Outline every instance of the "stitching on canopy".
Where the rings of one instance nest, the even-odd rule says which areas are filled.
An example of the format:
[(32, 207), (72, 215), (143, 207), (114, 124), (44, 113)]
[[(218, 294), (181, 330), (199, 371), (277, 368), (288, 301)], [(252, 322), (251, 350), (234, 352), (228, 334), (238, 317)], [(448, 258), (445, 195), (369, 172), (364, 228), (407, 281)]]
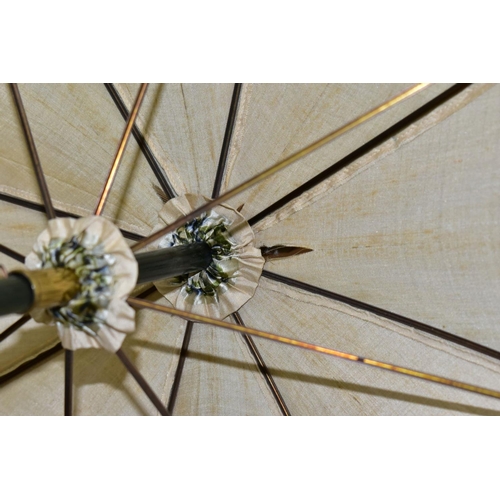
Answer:
[(328, 195), (350, 180), (363, 173), (377, 162), (415, 139), (466, 106), (495, 85), (493, 84), (474, 84), (448, 102), (421, 119), (399, 134), (389, 139), (382, 145), (361, 158), (287, 204), (273, 214), (256, 223), (253, 227), (255, 233), (263, 231), (273, 226), (277, 223), (291, 216)]
[[(473, 352), (466, 348), (458, 345), (451, 346), (447, 341), (433, 337), (415, 328), (410, 328), (392, 321), (377, 316), (371, 313), (359, 310), (346, 304), (342, 304), (334, 300), (318, 297), (320, 302), (330, 300), (332, 306), (315, 302), (309, 299), (317, 296), (305, 291), (291, 288), (285, 285), (284, 289), (267, 279), (265, 279), (265, 286), (261, 280), (259, 287), (271, 292), (284, 295), (293, 300), (300, 300), (301, 303), (308, 303), (312, 305), (352, 317), (361, 321), (366, 321), (379, 327), (387, 329), (405, 338), (419, 343), (431, 349), (437, 349), (446, 354), (451, 355), (465, 362), (474, 364), (481, 367), (492, 371), (496, 373), (500, 373), (500, 366), (486, 359), (481, 355)], [(419, 339), (408, 332), (416, 332), (424, 338)], [(458, 353), (467, 355), (467, 357), (461, 356)], [(299, 299), (296, 294), (302, 297)]]

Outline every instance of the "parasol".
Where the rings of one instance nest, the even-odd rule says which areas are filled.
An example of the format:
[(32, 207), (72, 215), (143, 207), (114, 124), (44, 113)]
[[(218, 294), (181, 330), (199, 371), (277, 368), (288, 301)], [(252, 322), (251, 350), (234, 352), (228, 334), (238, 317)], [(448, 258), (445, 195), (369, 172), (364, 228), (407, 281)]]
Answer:
[[(227, 321), (494, 390), (500, 390), (499, 300), (499, 196), (498, 152), (500, 87), (492, 85), (434, 84), (426, 87), (344, 131), (341, 136), (228, 200), (251, 224), (257, 247), (295, 246), (313, 251), (267, 261), (253, 296)], [(215, 198), (384, 104), (412, 86), (408, 84), (358, 85), (168, 85), (151, 85), (138, 116), (135, 137), (129, 143), (103, 214), (121, 228), (131, 244), (152, 232), (166, 199), (190, 193)], [(500, 405), (495, 399), (301, 349), (247, 336), (150, 310), (138, 312), (135, 332), (127, 337), (122, 347), (163, 403), (175, 414), (317, 415), (322, 414), (498, 414)], [(57, 215), (88, 216), (94, 211), (139, 86), (121, 85), (19, 85)], [(0, 346), (1, 414), (61, 414), (64, 406), (64, 355), (54, 328), (7, 315), (0, 320), (3, 335)], [(20, 255), (27, 255), (47, 223), (40, 193), (10, 88), (1, 89), (2, 104), (0, 150), (2, 165), (0, 184), (2, 264), (9, 270), (19, 266)], [(156, 409), (118, 358), (96, 348), (75, 352), (73, 409), (76, 414), (156, 414)], [(148, 293), (147, 298), (162, 306), (170, 305), (160, 292)]]

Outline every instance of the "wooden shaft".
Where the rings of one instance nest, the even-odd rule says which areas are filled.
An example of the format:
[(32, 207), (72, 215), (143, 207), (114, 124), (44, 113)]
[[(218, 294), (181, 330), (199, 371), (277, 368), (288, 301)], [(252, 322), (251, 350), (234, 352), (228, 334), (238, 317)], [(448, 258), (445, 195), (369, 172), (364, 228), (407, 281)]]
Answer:
[[(67, 303), (79, 291), (78, 282), (75, 275), (71, 271), (60, 268), (50, 268), (41, 270), (22, 270), (13, 272), (6, 278), (0, 280), (0, 315), (25, 313), (35, 307), (53, 307)], [(209, 266), (212, 259), (210, 248), (204, 241), (183, 246), (179, 246), (161, 249), (155, 251), (136, 254), (139, 270), (138, 283), (144, 283), (203, 270)]]
[(30, 283), (28, 279), (20, 275), (12, 275), (0, 280), (0, 315), (15, 314), (21, 314), (30, 309), (33, 302), (34, 295)]

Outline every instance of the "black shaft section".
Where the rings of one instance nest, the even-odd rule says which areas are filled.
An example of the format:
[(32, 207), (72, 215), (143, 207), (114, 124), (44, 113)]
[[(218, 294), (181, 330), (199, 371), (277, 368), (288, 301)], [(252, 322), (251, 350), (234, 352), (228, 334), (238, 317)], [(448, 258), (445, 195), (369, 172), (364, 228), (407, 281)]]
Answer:
[(201, 270), (207, 268), (210, 264), (212, 259), (210, 246), (203, 242), (186, 245), (167, 248), (135, 255), (139, 266), (139, 273), (138, 284), (180, 275)]
[(29, 280), (19, 275), (11, 275), (6, 278), (0, 280), (0, 315), (23, 313), (29, 310), (34, 298), (32, 289)]
[[(204, 241), (191, 244), (167, 248), (135, 255), (138, 263), (139, 271), (138, 284), (181, 275), (206, 269), (210, 264), (212, 259), (210, 247)], [(13, 274), (4, 279), (0, 279), (0, 316), (10, 314), (27, 312), (31, 309), (34, 299), (31, 285), (28, 279), (21, 275)]]

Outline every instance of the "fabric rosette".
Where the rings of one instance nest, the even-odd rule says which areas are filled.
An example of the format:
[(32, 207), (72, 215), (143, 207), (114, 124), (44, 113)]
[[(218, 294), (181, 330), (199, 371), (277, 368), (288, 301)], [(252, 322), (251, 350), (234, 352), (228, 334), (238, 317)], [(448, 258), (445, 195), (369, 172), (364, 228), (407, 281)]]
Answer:
[[(211, 317), (221, 319), (236, 311), (253, 296), (264, 265), (264, 260), (259, 249), (254, 247), (254, 233), (242, 215), (230, 206), (219, 205), (160, 239), (155, 248), (164, 248), (204, 241), (211, 247), (212, 262), (208, 268), (199, 272), (153, 282), (160, 293), (176, 308)], [(152, 229), (155, 232), (211, 200), (202, 195), (187, 194), (168, 201), (160, 211), (158, 224)]]
[(110, 221), (98, 216), (92, 216), (78, 219), (58, 218), (47, 221), (49, 226), (39, 235), (31, 253), (27, 257), (25, 262), (28, 269), (44, 269), (54, 267), (63, 267), (76, 272), (80, 286), (80, 292), (65, 305), (48, 309), (38, 309), (31, 311), (31, 315), (36, 321), (48, 324), (56, 324), (63, 347), (72, 350), (83, 348), (100, 347), (115, 353), (121, 346), (126, 334), (135, 331), (135, 311), (126, 302), (137, 281), (138, 273), (138, 266), (133, 254), (119, 230)]

